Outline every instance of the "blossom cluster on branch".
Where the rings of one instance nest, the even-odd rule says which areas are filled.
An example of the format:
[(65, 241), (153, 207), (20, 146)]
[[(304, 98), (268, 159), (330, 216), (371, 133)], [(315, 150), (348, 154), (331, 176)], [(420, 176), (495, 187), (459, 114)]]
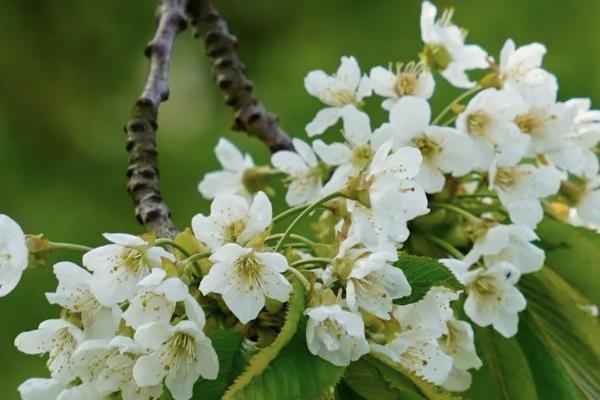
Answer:
[[(471, 370), (483, 366), (475, 346), (473, 325), (491, 326), (504, 337), (515, 336), (527, 300), (518, 287), (519, 278), (542, 269), (545, 255), (535, 231), (545, 212), (590, 227), (600, 227), (600, 197), (597, 150), (600, 139), (600, 111), (591, 110), (589, 99), (558, 100), (557, 78), (541, 67), (546, 48), (537, 42), (519, 47), (507, 39), (497, 61), (477, 45), (465, 44), (465, 31), (453, 24), (451, 10), (436, 19), (437, 9), (429, 2), (422, 3), (421, 34), (424, 46), (418, 60), (362, 72), (355, 57), (342, 57), (337, 72), (311, 71), (304, 80), (306, 90), (325, 105), (305, 128), (313, 143), (293, 138), (294, 149), (274, 152), (270, 165), (259, 165), (223, 138), (214, 150), (223, 170), (207, 173), (198, 186), (202, 196), (212, 200), (210, 213), (193, 216), (189, 229), (174, 240), (147, 235), (104, 234), (109, 244), (84, 252), (81, 266), (65, 261), (53, 265), (59, 287), (46, 298), (63, 309), (60, 318), (43, 321), (37, 329), (20, 334), (14, 344), (26, 354), (48, 354), (49, 378), (31, 378), (19, 388), (23, 399), (106, 399), (118, 392), (124, 400), (160, 398), (166, 388), (175, 400), (190, 399), (198, 379), (216, 379), (219, 372), (219, 358), (207, 333), (223, 328), (240, 331), (248, 345), (259, 349), (272, 342), (286, 321), (285, 305), (297, 289), (306, 292), (305, 339), (308, 352), (343, 368), (368, 353), (378, 354), (429, 382), (450, 391), (465, 391), (471, 384)], [(0, 296), (15, 288), (23, 271), (50, 250), (70, 245), (51, 242), (40, 236), (26, 235), (14, 221), (0, 215)], [(431, 283), (425, 292), (417, 293), (405, 271), (406, 256), (424, 256), (456, 281), (455, 286)], [(434, 118), (428, 101), (434, 94), (436, 73), (463, 92)], [(271, 200), (280, 177), (287, 188), (285, 199), (290, 208), (274, 216)], [(386, 113), (386, 120), (376, 125), (362, 106), (375, 95)], [(478, 80), (472, 80), (466, 72), (485, 69)], [(301, 223), (310, 218), (312, 234)]]

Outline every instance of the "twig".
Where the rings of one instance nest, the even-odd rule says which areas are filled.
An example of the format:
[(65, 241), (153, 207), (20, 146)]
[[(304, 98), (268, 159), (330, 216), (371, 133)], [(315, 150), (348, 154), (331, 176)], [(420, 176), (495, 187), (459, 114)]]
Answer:
[(234, 110), (234, 121), (231, 129), (238, 131), (243, 131), (259, 139), (269, 147), (272, 152), (283, 149), (294, 150), (291, 139), (279, 126), (277, 120), (253, 94), (253, 84), (245, 75), (245, 69), (236, 52), (237, 38), (229, 32), (226, 21), (222, 18), (210, 0), (189, 0), (187, 9), (190, 23), (194, 28), (195, 36), (203, 39), (207, 55), (212, 61), (212, 69), (216, 83), (224, 93), (225, 103)]
[(127, 138), (126, 148), (129, 154), (127, 173), (128, 181), (127, 189), (134, 201), (136, 216), (139, 222), (162, 237), (173, 238), (178, 232), (170, 218), (170, 211), (163, 201), (159, 185), (158, 154), (155, 140), (158, 111), (160, 103), (169, 97), (169, 73), (172, 48), (176, 37), (186, 26), (185, 6), (186, 0), (162, 0), (157, 10), (157, 28), (154, 36), (145, 49), (145, 55), (150, 59), (150, 68), (143, 92), (131, 111), (131, 116), (125, 127)]

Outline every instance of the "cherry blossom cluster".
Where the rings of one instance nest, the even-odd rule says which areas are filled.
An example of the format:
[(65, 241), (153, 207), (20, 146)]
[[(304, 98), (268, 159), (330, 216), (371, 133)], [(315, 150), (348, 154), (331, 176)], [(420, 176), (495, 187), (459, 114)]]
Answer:
[[(600, 135), (600, 111), (591, 110), (589, 99), (558, 100), (557, 78), (541, 67), (546, 48), (537, 42), (519, 47), (507, 39), (497, 61), (479, 46), (465, 43), (465, 31), (453, 23), (450, 9), (436, 19), (437, 9), (425, 0), (421, 14), (421, 35), (424, 45), (417, 61), (374, 67), (364, 74), (354, 56), (342, 57), (337, 72), (310, 71), (304, 81), (307, 92), (325, 105), (305, 128), (311, 143), (294, 138), (294, 150), (273, 153), (270, 165), (259, 165), (224, 138), (214, 150), (223, 170), (207, 173), (198, 186), (201, 194), (212, 201), (210, 213), (193, 216), (190, 229), (174, 241), (149, 235), (104, 234), (109, 244), (84, 252), (81, 265), (60, 261), (52, 267), (59, 284), (55, 292), (46, 294), (47, 300), (62, 307), (60, 318), (43, 321), (37, 329), (19, 334), (14, 344), (26, 354), (48, 354), (49, 378), (31, 378), (18, 388), (23, 399), (107, 399), (117, 392), (125, 400), (157, 399), (167, 390), (175, 400), (191, 399), (197, 380), (217, 378), (220, 361), (206, 332), (226, 328), (242, 332), (248, 345), (259, 346), (261, 328), (277, 332), (285, 321), (285, 305), (298, 287), (306, 292), (305, 335), (308, 351), (337, 366), (346, 366), (368, 353), (375, 353), (450, 391), (464, 391), (471, 385), (471, 370), (483, 365), (475, 350), (473, 325), (491, 327), (506, 338), (517, 334), (519, 314), (528, 304), (517, 285), (522, 275), (538, 271), (544, 265), (544, 251), (536, 245), (536, 227), (546, 212), (592, 227), (600, 227), (600, 181), (597, 152)], [(24, 233), (17, 223), (0, 214), (0, 296), (13, 291), (32, 258), (61, 245)], [(402, 268), (402, 255), (425, 256), (448, 269), (463, 286), (462, 291), (435, 285), (415, 303), (402, 302), (414, 292)], [(429, 102), (435, 90), (437, 74), (462, 92), (434, 117)], [(274, 217), (270, 197), (274, 195), (282, 177), (288, 208)], [(370, 98), (385, 110), (385, 119), (378, 122), (365, 111)], [(306, 220), (311, 220), (312, 233), (307, 234)]]

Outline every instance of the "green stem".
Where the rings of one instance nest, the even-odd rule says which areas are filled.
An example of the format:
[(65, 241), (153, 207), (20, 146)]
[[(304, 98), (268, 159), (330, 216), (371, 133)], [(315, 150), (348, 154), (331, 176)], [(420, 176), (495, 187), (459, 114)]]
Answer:
[(296, 269), (290, 266), (289, 268), (288, 266), (288, 271), (292, 272), (298, 279), (303, 285), (308, 292), (310, 289), (310, 283), (302, 273)]
[(71, 243), (59, 242), (49, 242), (49, 244), (52, 250), (56, 249), (57, 250), (63, 249), (68, 250), (73, 250), (85, 252), (92, 250), (92, 248), (84, 245), (75, 244)]
[[(289, 238), (296, 240), (305, 244), (309, 246), (313, 247), (317, 244), (315, 242), (303, 236), (296, 234), (291, 234), (290, 233)], [(283, 237), (283, 233), (277, 233), (279, 234), (275, 234), (268, 236), (265, 240), (265, 241), (269, 241), (273, 240), (280, 239)]]
[(170, 246), (175, 248), (181, 252), (185, 257), (190, 257), (191, 255), (187, 249), (173, 240), (164, 238), (159, 238), (161, 239), (157, 239), (154, 243), (155, 246)]
[(290, 267), (297, 267), (309, 264), (327, 264), (331, 263), (332, 259), (331, 258), (321, 257), (315, 257), (310, 259), (300, 260), (292, 263)]
[(201, 259), (209, 257), (212, 253), (208, 252), (204, 253), (198, 253), (194, 254), (187, 258), (178, 262), (178, 264), (179, 264), (184, 266), (197, 261)]
[(476, 92), (482, 88), (480, 86), (476, 86), (471, 89), (463, 93), (456, 98), (441, 111), (432, 122), (431, 125), (434, 125), (441, 121), (442, 118), (450, 111), (451, 111), (454, 106), (472, 94)]
[(320, 199), (316, 201), (302, 211), (291, 223), (287, 228), (280, 239), (275, 248), (275, 252), (279, 251), (279, 250), (284, 242), (289, 236), (295, 227), (303, 218), (311, 213), (315, 209), (326, 202), (334, 198), (341, 196), (340, 192), (335, 192)]
[(310, 204), (303, 204), (289, 209), (277, 215), (272, 219), (272, 223), (274, 224), (282, 219), (299, 212), (306, 208), (310, 206)]
[(443, 249), (450, 255), (454, 257), (459, 260), (464, 258), (464, 255), (456, 248), (452, 245), (446, 241), (436, 236), (430, 235), (426, 235), (427, 240)]
[(445, 209), (454, 213), (460, 215), (464, 217), (471, 222), (480, 223), (481, 219), (473, 214), (459, 207), (450, 204), (444, 203), (438, 203), (432, 202), (428, 205), (433, 209)]
[(457, 195), (454, 197), (458, 199), (477, 198), (489, 197), (492, 198), (498, 198), (497, 194), (493, 193), (481, 193), (479, 194), (469, 194)]

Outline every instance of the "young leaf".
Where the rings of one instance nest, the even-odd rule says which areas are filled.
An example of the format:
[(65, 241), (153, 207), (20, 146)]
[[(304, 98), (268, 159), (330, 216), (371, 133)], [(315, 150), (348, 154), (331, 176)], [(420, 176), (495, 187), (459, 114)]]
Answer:
[(458, 290), (464, 289), (462, 285), (448, 268), (436, 260), (431, 258), (401, 254), (394, 265), (401, 269), (405, 275), (412, 288), (412, 294), (409, 296), (394, 300), (394, 303), (402, 305), (413, 303), (421, 300), (432, 287), (437, 286), (443, 286), (451, 289)]
[[(389, 383), (384, 380), (379, 371), (363, 359), (361, 359), (350, 364), (345, 371), (343, 382), (354, 392), (366, 400), (399, 400), (403, 398), (398, 390), (394, 389)], [(421, 397), (413, 397), (413, 399), (424, 399)], [(404, 398), (410, 399), (408, 396)]]
[(288, 302), (288, 306), (285, 321), (280, 333), (274, 341), (251, 358), (248, 368), (239, 376), (224, 394), (223, 399), (233, 399), (242, 398), (239, 394), (243, 391), (245, 387), (252, 384), (254, 379), (264, 373), (274, 359), (276, 359), (280, 352), (292, 339), (296, 333), (305, 308), (305, 300), (304, 287), (297, 279), (293, 279), (292, 282), (294, 289), (293, 293)]
[(419, 399), (421, 398), (433, 400), (458, 400), (462, 398), (458, 395), (455, 395), (436, 386), (420, 377), (384, 356), (377, 354), (371, 354), (365, 357), (371, 366), (379, 371), (386, 381), (395, 387), (402, 395), (401, 399)]
[(238, 332), (233, 330), (217, 330), (208, 334), (216, 351), (219, 358), (219, 374), (215, 380), (200, 379), (194, 387), (194, 399), (213, 400), (221, 399), (226, 389), (230, 386), (233, 381), (244, 369), (247, 365), (251, 352), (244, 348), (242, 335)]
[(472, 386), (465, 394), (466, 398), (475, 400), (479, 399), (494, 400), (533, 400), (538, 399), (537, 393), (531, 370), (527, 360), (515, 338), (506, 339), (497, 333), (490, 327), (475, 329), (475, 337), (478, 354), (483, 362), (483, 366), (478, 370), (473, 372)]
[(249, 383), (237, 391), (233, 397), (223, 397), (239, 400), (270, 399), (318, 399), (339, 381), (344, 371), (344, 367), (339, 367), (311, 354), (308, 350), (305, 337), (305, 318), (303, 318), (292, 341), (280, 351), (278, 355), (261, 374), (257, 376)]
[(545, 400), (583, 399), (561, 365), (557, 358), (537, 334), (534, 327), (529, 319), (527, 315), (521, 317), (517, 339), (529, 363), (539, 397)]
[(577, 306), (587, 299), (553, 270), (545, 267), (537, 273), (526, 276), (521, 279), (520, 285), (528, 300), (528, 307), (525, 312), (525, 316), (532, 330), (553, 356), (579, 393), (579, 398), (600, 398), (600, 343), (598, 339), (600, 335), (600, 324), (597, 318), (589, 314)]
[(546, 252), (546, 266), (554, 270), (562, 279), (576, 290), (589, 299), (588, 304), (600, 305), (600, 291), (598, 285), (600, 281), (600, 234), (585, 228), (573, 226), (546, 216), (538, 226), (537, 231), (541, 241), (541, 245)]

